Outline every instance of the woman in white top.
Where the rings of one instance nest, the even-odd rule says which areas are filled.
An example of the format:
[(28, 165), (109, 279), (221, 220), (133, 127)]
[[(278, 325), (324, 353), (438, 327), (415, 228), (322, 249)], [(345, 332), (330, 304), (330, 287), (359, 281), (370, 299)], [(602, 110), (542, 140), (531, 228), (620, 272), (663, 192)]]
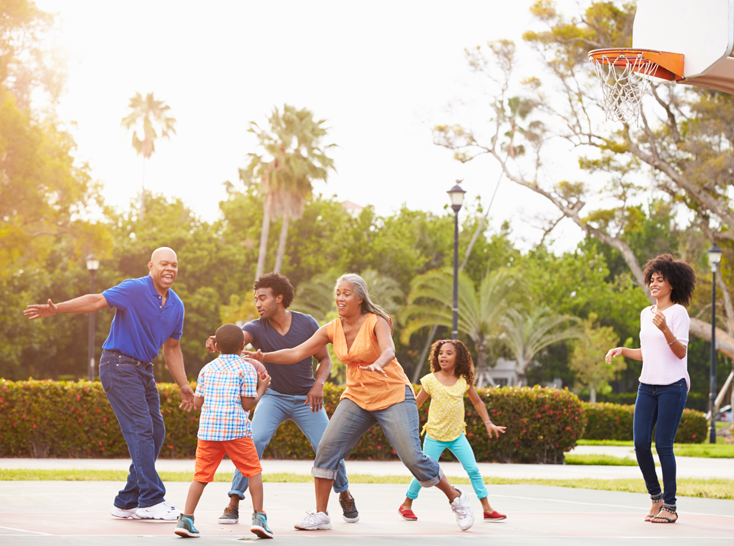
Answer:
[[(652, 508), (644, 520), (656, 523), (674, 523), (678, 518), (676, 511), (676, 463), (673, 451), (673, 444), (687, 398), (690, 382), (687, 366), (687, 349), (690, 321), (686, 308), (691, 300), (696, 280), (692, 267), (681, 260), (674, 260), (670, 254), (663, 254), (647, 262), (644, 272), (644, 281), (657, 303), (641, 312), (640, 349), (612, 348), (606, 355), (607, 364), (620, 355), (643, 362), (635, 408), (633, 431), (636, 457), (652, 501)], [(651, 449), (652, 434), (657, 424), (655, 442), (663, 476), (664, 493), (658, 481)]]

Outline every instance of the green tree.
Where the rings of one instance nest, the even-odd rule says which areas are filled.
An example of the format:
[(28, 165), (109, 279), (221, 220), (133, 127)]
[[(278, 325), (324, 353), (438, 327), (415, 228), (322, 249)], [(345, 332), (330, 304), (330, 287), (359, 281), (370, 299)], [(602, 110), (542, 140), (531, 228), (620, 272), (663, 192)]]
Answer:
[(154, 93), (148, 93), (144, 98), (139, 92), (129, 99), (129, 113), (121, 120), (121, 127), (132, 131), (132, 145), (136, 152), (143, 157), (143, 170), (141, 200), (141, 213), (145, 215), (145, 165), (155, 151), (155, 142), (159, 139), (168, 138), (175, 133), (176, 119), (170, 115), (170, 106), (166, 105), (164, 101), (155, 99)]
[(509, 308), (502, 319), (503, 341), (508, 347), (516, 359), (518, 372), (522, 384), (525, 384), (528, 367), (539, 352), (549, 346), (564, 341), (572, 339), (581, 339), (584, 335), (583, 328), (579, 326), (579, 318), (554, 313), (549, 308), (537, 307), (528, 313)]
[(290, 221), (303, 215), (305, 203), (312, 193), (312, 180), (327, 180), (329, 170), (334, 170), (334, 162), (325, 152), (335, 144), (324, 145), (323, 140), (329, 131), (324, 127), (326, 120), (315, 120), (312, 112), (307, 109), (298, 109), (286, 104), (281, 112), (276, 107), (268, 119), (269, 129), (261, 129), (255, 122), (251, 122), (249, 131), (255, 134), (264, 154), (248, 153), (250, 160), (248, 166), (240, 171), (240, 176), (247, 186), (257, 182), (264, 197), (264, 211), (256, 278), (264, 273), (270, 222), (276, 217), (280, 217), (282, 221), (276, 261), (274, 270), (279, 273), (282, 269)]
[(621, 358), (613, 360), (611, 364), (606, 364), (605, 356), (609, 349), (618, 346), (619, 338), (611, 327), (605, 327), (595, 324), (597, 317), (593, 312), (583, 324), (585, 335), (575, 342), (570, 364), (571, 369), (575, 371), (578, 385), (588, 387), (590, 394), (590, 402), (596, 402), (596, 392), (606, 393), (612, 390), (609, 384), (616, 372), (623, 370), (626, 366), (625, 359)]
[[(458, 330), (471, 339), (476, 351), (476, 365), (478, 372), (486, 369), (488, 353), (501, 334), (501, 317), (508, 312), (508, 306), (512, 297), (518, 289), (518, 282), (514, 274), (506, 269), (501, 269), (486, 275), (477, 291), (466, 274), (461, 273), (459, 277), (459, 301)], [(424, 328), (436, 325), (450, 328), (452, 324), (453, 278), (453, 270), (449, 268), (427, 272), (415, 278), (412, 284), (406, 306), (401, 315), (401, 321), (404, 325), (401, 332), (401, 339), (404, 344), (408, 342), (412, 334)]]

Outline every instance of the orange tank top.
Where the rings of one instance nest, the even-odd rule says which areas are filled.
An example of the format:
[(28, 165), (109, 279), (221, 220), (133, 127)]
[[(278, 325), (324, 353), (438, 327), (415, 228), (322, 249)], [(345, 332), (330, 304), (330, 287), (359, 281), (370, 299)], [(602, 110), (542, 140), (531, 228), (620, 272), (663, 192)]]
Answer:
[(405, 400), (405, 386), (413, 388), (401, 366), (395, 358), (382, 369), (388, 377), (376, 372), (360, 370), (360, 366), (367, 366), (375, 362), (382, 354), (375, 332), (375, 328), (378, 321), (378, 315), (370, 313), (363, 323), (351, 347), (347, 350), (347, 344), (340, 317), (327, 325), (327, 333), (338, 359), (347, 366), (347, 386), (341, 398), (348, 398), (367, 411), (381, 410)]

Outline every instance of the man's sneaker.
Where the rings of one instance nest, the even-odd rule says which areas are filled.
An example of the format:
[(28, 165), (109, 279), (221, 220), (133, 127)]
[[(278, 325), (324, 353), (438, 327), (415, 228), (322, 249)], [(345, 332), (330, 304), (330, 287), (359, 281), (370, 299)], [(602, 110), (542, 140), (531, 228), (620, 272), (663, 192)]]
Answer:
[(251, 532), (258, 536), (260, 538), (273, 538), (273, 533), (270, 529), (267, 524), (267, 517), (265, 513), (253, 512), (251, 528), (250, 527)]
[(176, 509), (173, 505), (165, 501), (152, 506), (137, 509), (136, 514), (137, 518), (142, 519), (150, 519), (172, 521), (176, 521), (181, 511)]
[(468, 501), (467, 495), (462, 490), (455, 488), (459, 495), (450, 503), (451, 507), (455, 514), (457, 522), (462, 531), (467, 530), (472, 527), (474, 520), (472, 511)]
[(194, 523), (194, 515), (189, 515), (179, 514), (177, 520), (177, 524), (174, 533), (180, 536), (185, 537), (197, 538), (200, 537), (200, 532), (195, 528)]
[(137, 508), (127, 509), (123, 509), (113, 505), (113, 506), (110, 512), (112, 516), (117, 518), (126, 519), (130, 518), (135, 519), (140, 519), (136, 514)]
[(351, 523), (355, 523), (359, 521), (359, 513), (356, 507), (355, 501), (353, 497), (349, 497), (351, 498), (345, 500), (340, 498), (339, 501), (343, 511), (343, 518), (346, 522)]
[(233, 508), (228, 505), (224, 510), (223, 514), (219, 518), (218, 523), (223, 524), (237, 524), (239, 520), (238, 508)]
[(315, 512), (307, 511), (307, 516), (302, 521), (298, 522), (294, 525), (295, 528), (301, 530), (327, 530), (332, 528), (329, 516), (323, 512)]

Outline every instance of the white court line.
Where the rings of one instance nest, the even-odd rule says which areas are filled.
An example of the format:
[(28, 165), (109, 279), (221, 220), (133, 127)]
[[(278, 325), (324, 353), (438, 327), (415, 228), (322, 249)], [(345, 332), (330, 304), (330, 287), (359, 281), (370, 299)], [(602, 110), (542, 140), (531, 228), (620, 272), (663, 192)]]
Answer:
[[(538, 498), (519, 496), (494, 494), (490, 494), (487, 496), (497, 497), (539, 501), (545, 502), (562, 503), (582, 505), (593, 506), (601, 506), (623, 508), (636, 510), (645, 509), (639, 507), (633, 506), (609, 504), (563, 500), (548, 498)], [(715, 514), (684, 511), (684, 514), (698, 515), (722, 517), (729, 518), (734, 518), (734, 516)]]
[[(31, 533), (40, 535), (45, 536), (57, 536), (52, 534), (21, 529), (3, 526), (0, 526), (0, 529), (5, 529), (13, 531), (17, 531), (23, 533)], [(3, 536), (28, 536), (26, 535), (0, 535), (0, 539)]]

